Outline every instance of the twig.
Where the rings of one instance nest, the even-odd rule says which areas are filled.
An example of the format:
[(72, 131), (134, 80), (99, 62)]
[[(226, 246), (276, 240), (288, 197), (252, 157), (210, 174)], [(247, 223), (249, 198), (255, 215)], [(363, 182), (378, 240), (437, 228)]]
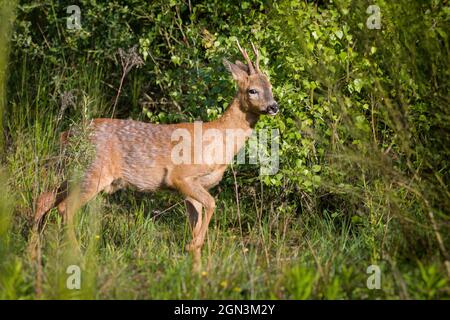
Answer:
[(387, 254), (386, 253), (386, 258), (391, 265), (393, 272), (394, 277), (398, 283), (399, 286), (401, 290), (399, 293), (400, 293), (400, 298), (403, 300), (409, 300), (410, 298), (408, 294), (407, 286), (401, 274), (392, 258)]
[(124, 80), (126, 76), (131, 70), (134, 67), (138, 68), (145, 64), (144, 62), (137, 52), (137, 46), (135, 45), (126, 52), (121, 48), (119, 48), (118, 52), (122, 68), (122, 75), (119, 87), (116, 95), (112, 113), (111, 118), (113, 118), (120, 94), (123, 86)]
[(162, 211), (158, 212), (157, 214), (152, 217), (152, 219), (156, 219), (156, 217), (157, 217), (168, 211), (181, 203), (182, 202), (178, 202), (173, 205), (167, 208)]
[(428, 200), (424, 197), (415, 189), (410, 187), (403, 183), (399, 182), (398, 184), (404, 187), (412, 192), (418, 196), (422, 200), (425, 205), (433, 230), (435, 234), (436, 240), (441, 253), (444, 259), (444, 264), (446, 268), (447, 276), (450, 280), (450, 257), (448, 254), (438, 226), (436, 222), (434, 214)]

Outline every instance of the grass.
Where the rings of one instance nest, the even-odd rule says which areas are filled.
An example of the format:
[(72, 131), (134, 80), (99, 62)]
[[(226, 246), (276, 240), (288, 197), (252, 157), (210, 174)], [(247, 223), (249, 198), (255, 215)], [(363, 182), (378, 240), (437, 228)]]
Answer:
[[(221, 190), (216, 213), (209, 229), (208, 240), (203, 252), (203, 268), (200, 275), (191, 274), (191, 259), (183, 249), (189, 238), (189, 232), (181, 199), (173, 194), (142, 195), (131, 191), (120, 191), (112, 196), (101, 196), (78, 214), (78, 236), (82, 244), (82, 255), (71, 256), (64, 238), (64, 230), (60, 219), (55, 210), (51, 212), (41, 238), (42, 258), (38, 266), (31, 260), (27, 250), (29, 228), (27, 210), (15, 210), (9, 241), (8, 266), (13, 269), (6, 274), (2, 273), (2, 298), (33, 298), (50, 299), (73, 298), (102, 299), (278, 299), (323, 299), (396, 298), (404, 293), (407, 297), (432, 298), (440, 296), (447, 282), (434, 264), (420, 265), (421, 275), (416, 274), (415, 262), (406, 269), (393, 274), (392, 267), (383, 262), (380, 266), (383, 271), (381, 290), (369, 290), (366, 286), (367, 276), (366, 271), (374, 256), (373, 230), (377, 225), (362, 229), (357, 233), (353, 232), (351, 222), (329, 212), (322, 215), (299, 215), (293, 207), (274, 208), (267, 202), (261, 202), (261, 194), (254, 189), (254, 204), (248, 200), (240, 204), (240, 218), (231, 190)], [(67, 266), (77, 264), (82, 268), (81, 290), (69, 290), (65, 287)], [(34, 171), (20, 175), (15, 170), (16, 160), (10, 162), (16, 188), (28, 184), (32, 185), (36, 179)], [(28, 203), (28, 187), (14, 190), (17, 203)], [(13, 159), (18, 159), (32, 151), (32, 145), (23, 144)], [(409, 287), (410, 283), (420, 287), (423, 293)], [(405, 283), (407, 292), (399, 294)], [(54, 130), (49, 121), (48, 129)]]

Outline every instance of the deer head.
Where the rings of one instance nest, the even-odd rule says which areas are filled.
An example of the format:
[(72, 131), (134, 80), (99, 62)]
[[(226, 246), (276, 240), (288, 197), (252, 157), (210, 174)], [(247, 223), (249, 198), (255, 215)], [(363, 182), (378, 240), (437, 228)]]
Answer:
[(272, 87), (267, 76), (260, 71), (259, 64), (259, 53), (252, 42), (252, 46), (256, 59), (256, 63), (253, 65), (248, 55), (247, 51), (240, 46), (239, 42), (236, 43), (247, 64), (245, 64), (238, 60), (234, 63), (232, 63), (226, 59), (223, 60), (224, 65), (231, 73), (238, 86), (238, 98), (242, 109), (242, 111), (257, 114), (257, 115), (262, 114), (274, 115), (278, 113), (279, 107), (273, 96)]

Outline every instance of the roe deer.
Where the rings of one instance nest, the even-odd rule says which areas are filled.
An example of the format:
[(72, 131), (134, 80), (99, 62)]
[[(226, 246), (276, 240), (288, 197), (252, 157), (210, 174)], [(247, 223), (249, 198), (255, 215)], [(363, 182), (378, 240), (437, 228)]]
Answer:
[[(128, 185), (135, 186), (140, 190), (150, 192), (160, 188), (176, 189), (184, 196), (192, 234), (192, 239), (186, 249), (192, 252), (194, 259), (194, 270), (199, 268), (201, 250), (211, 218), (215, 209), (215, 201), (208, 190), (220, 182), (227, 166), (249, 137), (261, 114), (275, 115), (279, 109), (273, 97), (271, 85), (267, 77), (260, 71), (258, 50), (252, 45), (257, 62), (253, 65), (246, 51), (237, 42), (237, 46), (248, 64), (237, 61), (233, 64), (224, 58), (224, 65), (231, 73), (238, 86), (238, 92), (222, 117), (214, 121), (203, 123), (202, 128), (205, 133), (200, 138), (202, 158), (207, 158), (212, 143), (216, 150), (225, 150), (225, 141), (223, 137), (212, 141), (205, 138), (206, 132), (210, 129), (217, 133), (224, 133), (228, 130), (242, 130), (244, 138), (237, 141), (233, 139), (231, 149), (227, 147), (223, 162), (209, 163), (203, 161), (191, 163), (174, 163), (173, 150), (175, 146), (174, 135), (181, 131), (189, 134), (197, 140), (196, 123), (162, 124), (152, 124), (130, 120), (108, 119), (94, 119), (91, 124), (90, 141), (95, 148), (95, 156), (85, 173), (79, 186), (79, 192), (68, 192), (66, 182), (54, 190), (40, 195), (37, 201), (34, 223), (38, 226), (45, 214), (55, 206), (66, 221), (69, 237), (76, 241), (73, 223), (73, 216), (78, 209), (102, 190), (109, 193)], [(191, 159), (198, 158), (198, 151), (191, 148), (185, 156)], [(206, 213), (203, 218), (203, 207)]]

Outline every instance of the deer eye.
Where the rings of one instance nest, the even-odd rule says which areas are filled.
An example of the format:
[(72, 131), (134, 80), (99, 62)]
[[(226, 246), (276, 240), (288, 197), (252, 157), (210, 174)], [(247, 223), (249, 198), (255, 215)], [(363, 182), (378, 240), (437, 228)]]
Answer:
[(259, 92), (255, 89), (250, 89), (249, 88), (248, 93), (254, 95), (252, 94), (256, 94)]

